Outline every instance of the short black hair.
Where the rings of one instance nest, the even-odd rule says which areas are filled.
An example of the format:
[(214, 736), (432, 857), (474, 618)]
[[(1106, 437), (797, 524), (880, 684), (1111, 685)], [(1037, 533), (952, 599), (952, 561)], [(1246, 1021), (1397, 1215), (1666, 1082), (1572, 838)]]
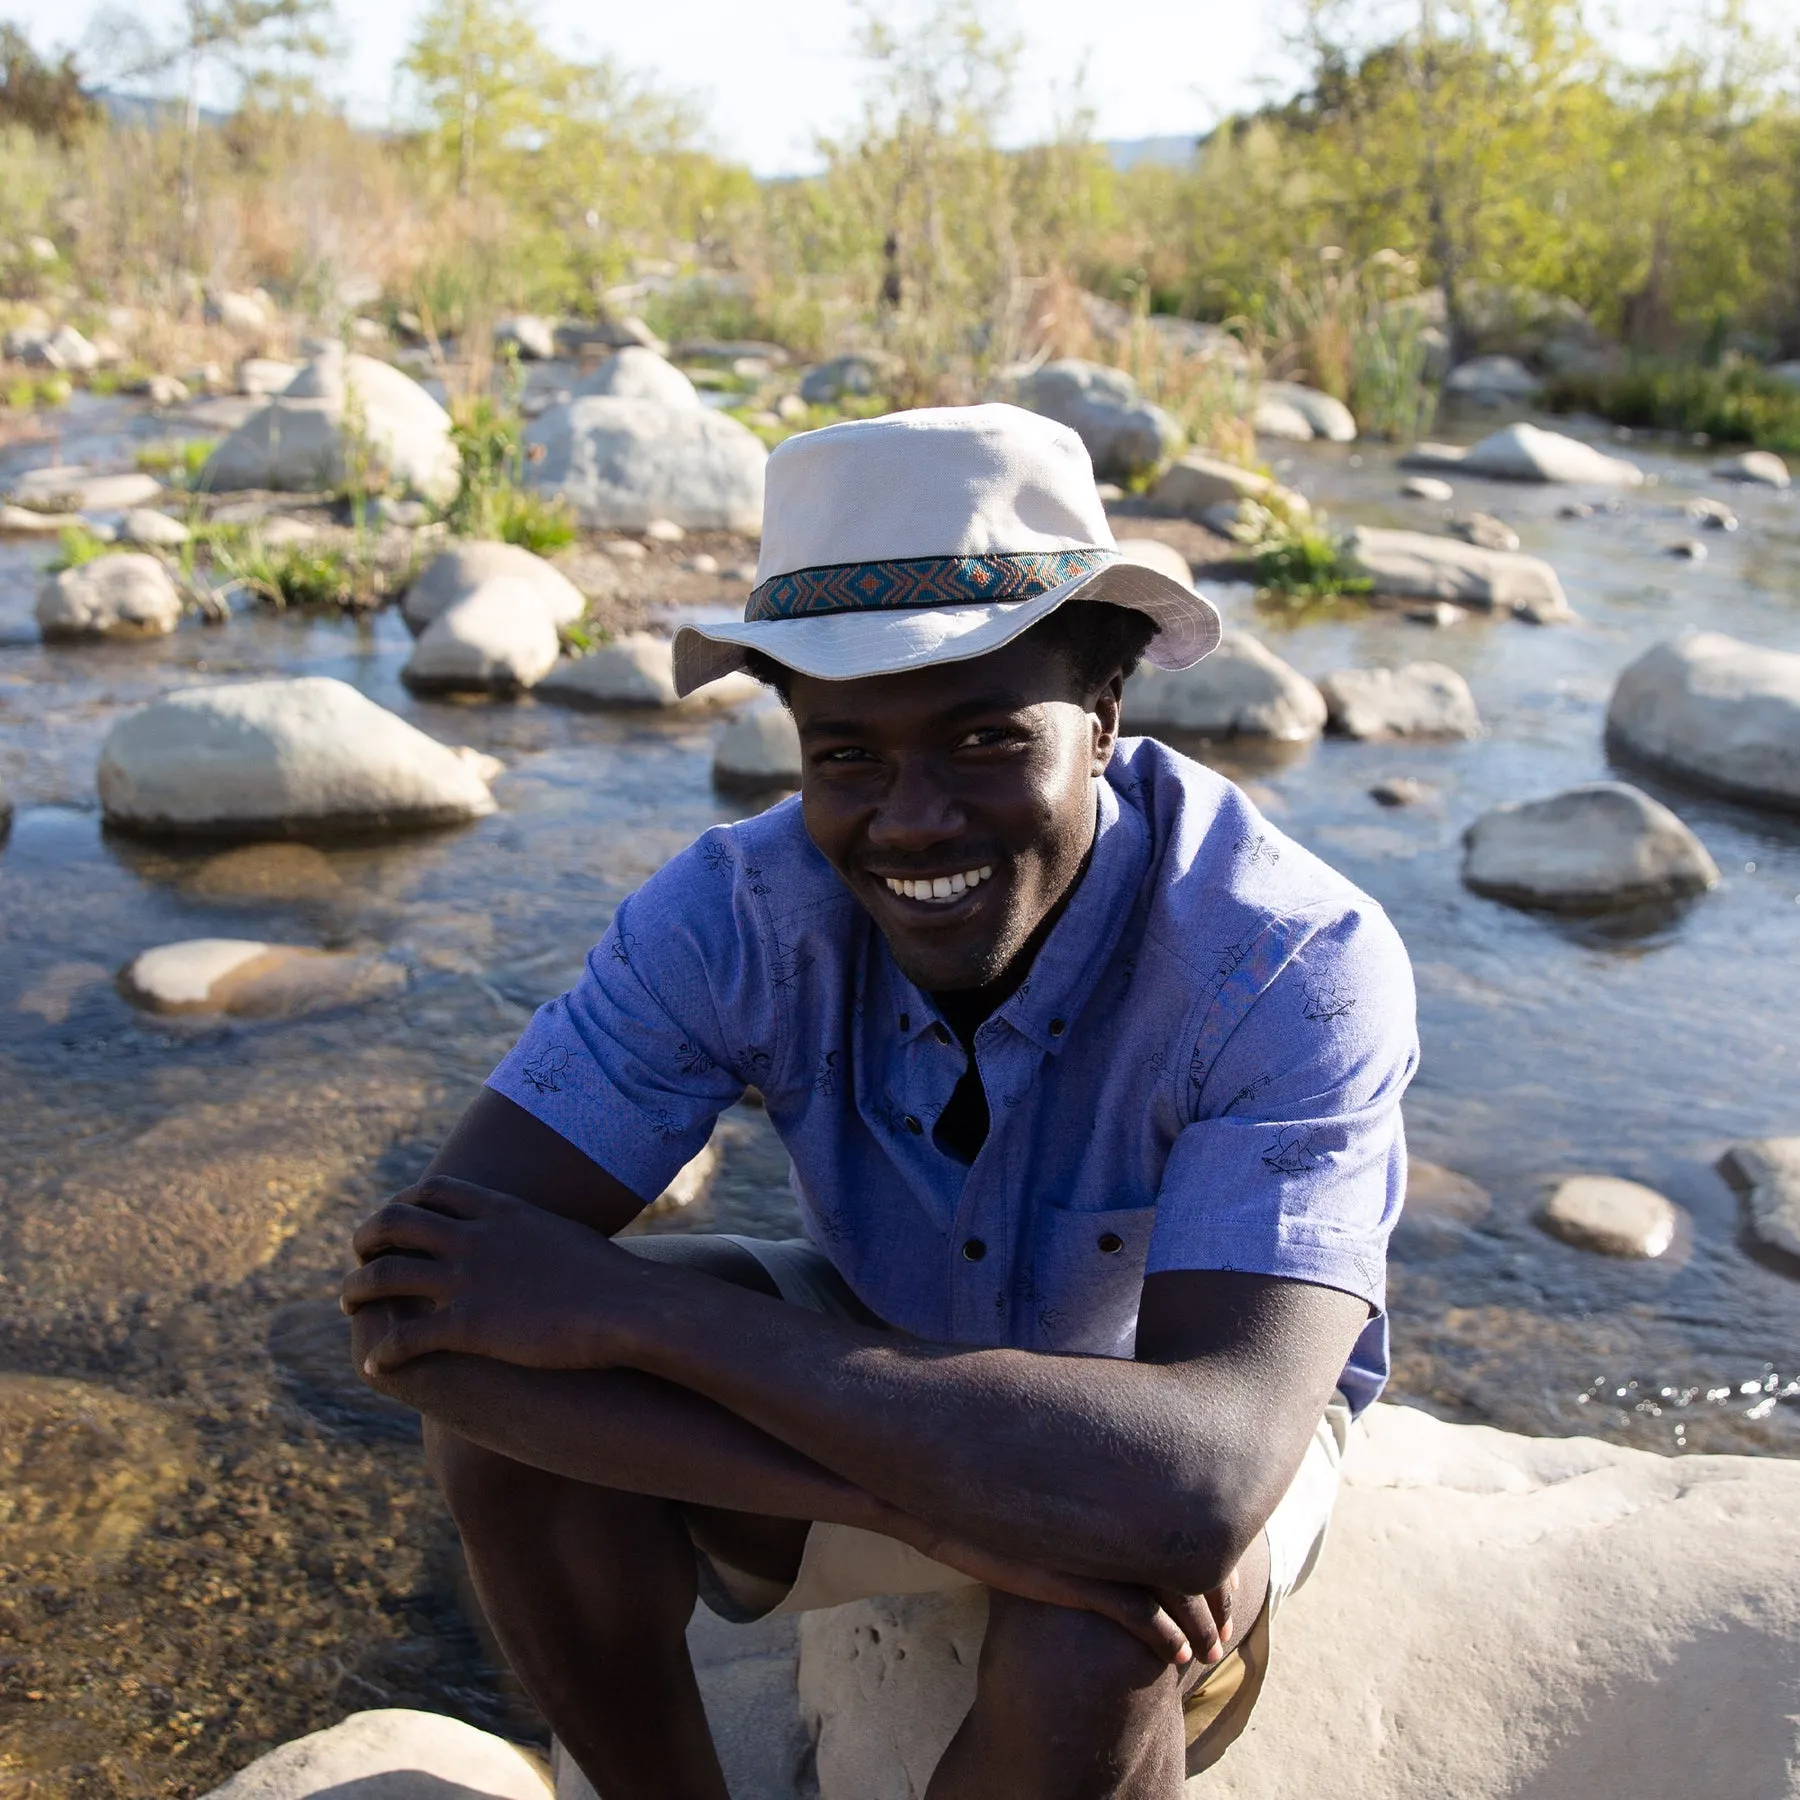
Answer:
[[(1158, 628), (1146, 614), (1106, 602), (1073, 601), (1062, 606), (1031, 628), (1026, 637), (1060, 657), (1069, 673), (1075, 698), (1084, 702), (1093, 699), (1115, 674), (1128, 678), (1134, 672)], [(786, 703), (793, 671), (766, 654), (752, 650), (745, 654), (745, 667), (750, 674), (775, 690)]]

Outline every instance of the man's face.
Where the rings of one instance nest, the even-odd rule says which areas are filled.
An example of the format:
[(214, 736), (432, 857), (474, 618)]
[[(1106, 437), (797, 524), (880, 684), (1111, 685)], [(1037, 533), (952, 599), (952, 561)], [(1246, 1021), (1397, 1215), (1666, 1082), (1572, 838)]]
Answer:
[(795, 675), (789, 697), (802, 745), (802, 804), (809, 835), (882, 930), (902, 971), (927, 992), (976, 989), (998, 979), (1070, 888), (1091, 845), (1096, 818), (1092, 779), (1107, 767), (1118, 732), (1119, 682), (1088, 704), (1075, 700), (1066, 661), (1027, 636), (986, 657), (899, 674), (843, 682)]

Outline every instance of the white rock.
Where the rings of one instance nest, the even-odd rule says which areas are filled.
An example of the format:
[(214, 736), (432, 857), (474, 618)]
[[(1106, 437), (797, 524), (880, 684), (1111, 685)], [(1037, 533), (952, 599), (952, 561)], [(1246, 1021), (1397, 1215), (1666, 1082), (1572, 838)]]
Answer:
[(1765, 451), (1750, 451), (1714, 465), (1713, 473), (1717, 478), (1785, 490), (1790, 484), (1790, 473), (1783, 459), (1774, 453)]
[(1327, 394), (1303, 384), (1290, 382), (1265, 382), (1260, 390), (1263, 399), (1277, 401), (1299, 415), (1306, 423), (1312, 435), (1333, 442), (1352, 442), (1359, 435), (1355, 418), (1344, 403)]
[(1439, 478), (1427, 476), (1411, 476), (1403, 482), (1400, 490), (1402, 497), (1438, 503), (1449, 502), (1455, 496), (1451, 484)]
[(47, 346), (54, 359), (52, 366), (75, 373), (90, 373), (101, 366), (103, 359), (100, 350), (72, 326), (65, 324), (57, 329), (50, 337)]
[(1475, 702), (1464, 677), (1444, 664), (1422, 661), (1397, 668), (1344, 669), (1327, 674), (1319, 683), (1333, 731), (1358, 739), (1422, 736), (1473, 738), (1480, 734), (1481, 725)]
[(1708, 554), (1707, 547), (1697, 539), (1689, 537), (1672, 541), (1665, 547), (1665, 553), (1673, 558), (1697, 563), (1705, 561)]
[(1129, 537), (1116, 540), (1117, 548), (1123, 560), (1155, 570), (1190, 590), (1193, 586), (1192, 570), (1185, 557), (1172, 546), (1158, 539)]
[(206, 318), (234, 333), (253, 337), (265, 330), (270, 322), (267, 297), (259, 293), (247, 293), (225, 290), (207, 296), (204, 309)]
[(1734, 511), (1724, 503), (1707, 497), (1696, 497), (1680, 507), (1681, 515), (1704, 529), (1731, 532), (1738, 530), (1739, 521)]
[(164, 565), (150, 554), (128, 552), (103, 555), (65, 570), (43, 582), (36, 605), (36, 621), (46, 639), (157, 636), (174, 632), (182, 613), (182, 598)]
[(1492, 1197), (1487, 1190), (1466, 1176), (1442, 1166), (1408, 1155), (1405, 1216), (1421, 1216), (1467, 1224), (1479, 1223), (1491, 1211)]
[(488, 784), (502, 767), (494, 758), (442, 745), (340, 681), (322, 676), (180, 690), (116, 720), (103, 742), (97, 774), (104, 817), (115, 825), (151, 834), (240, 835), (437, 826), (480, 817), (495, 810)]
[(153, 409), (165, 409), (185, 403), (189, 397), (189, 391), (185, 383), (175, 376), (162, 373), (154, 373), (147, 378), (144, 388), (145, 396)]
[(482, 691), (508, 692), (533, 687), (555, 664), (561, 649), (557, 627), (534, 584), (503, 575), (486, 580), (475, 592), (440, 612), (423, 631), (401, 673), (404, 681), (415, 690)]
[(1503, 804), (1482, 815), (1466, 830), (1463, 880), (1477, 892), (1516, 904), (1570, 911), (1596, 911), (1699, 894), (1717, 885), (1719, 872), (1703, 845), (1677, 816), (1635, 788), (1616, 782), (1595, 782), (1541, 800)]
[(1266, 475), (1196, 452), (1179, 457), (1162, 475), (1148, 497), (1151, 510), (1159, 514), (1199, 520), (1208, 509), (1218, 505), (1234, 505), (1245, 499), (1266, 503), (1279, 501), (1303, 515), (1310, 509), (1303, 497), (1283, 488)]
[(306, 491), (336, 488), (348, 480), (352, 460), (345, 428), (347, 410), (357, 414), (374, 468), (430, 499), (444, 501), (454, 494), (459, 482), (459, 459), (451, 441), (449, 415), (421, 386), (393, 365), (331, 345), (225, 439), (207, 462), (201, 484), (214, 492), (251, 488)]
[(1664, 1195), (1641, 1184), (1612, 1177), (1576, 1176), (1559, 1182), (1539, 1217), (1549, 1231), (1578, 1247), (1621, 1258), (1652, 1259), (1663, 1255), (1673, 1242), (1678, 1219), (1677, 1211)]
[(283, 392), (301, 372), (303, 365), (275, 358), (247, 357), (238, 362), (236, 373), (237, 392), (244, 396), (269, 397)]
[(162, 490), (154, 476), (139, 472), (106, 474), (94, 472), (76, 464), (36, 469), (17, 477), (11, 485), (12, 498), (20, 504), (66, 511), (121, 511), (153, 501)]
[(714, 747), (713, 779), (725, 787), (760, 788), (782, 785), (798, 786), (801, 776), (801, 754), (797, 730), (786, 707), (772, 700), (737, 715), (721, 731)]
[(1529, 400), (1541, 390), (1542, 382), (1516, 358), (1500, 355), (1477, 357), (1458, 365), (1447, 377), (1444, 385), (1449, 392), (1493, 400)]
[(1246, 632), (1227, 629), (1219, 647), (1198, 665), (1182, 671), (1166, 671), (1144, 664), (1125, 686), (1124, 712), (1129, 730), (1177, 730), (1213, 737), (1253, 736), (1300, 743), (1317, 737), (1326, 723), (1326, 704), (1317, 687)]
[(1016, 384), (1017, 403), (1074, 429), (1087, 447), (1096, 478), (1126, 478), (1156, 467), (1180, 445), (1181, 433), (1173, 418), (1140, 395), (1133, 379), (1122, 371), (1073, 358), (1045, 364)]
[(82, 525), (83, 521), (79, 512), (48, 512), (7, 504), (0, 504), (0, 535), (53, 536), (65, 529)]
[(1477, 511), (1452, 518), (1448, 528), (1451, 534), (1467, 543), (1486, 550), (1517, 552), (1521, 544), (1519, 534), (1502, 520), (1489, 513)]
[(1743, 1190), (1749, 1229), (1758, 1240), (1793, 1257), (1800, 1257), (1800, 1137), (1784, 1137), (1740, 1142), (1731, 1146), (1719, 1164), (1726, 1176)]
[(502, 580), (532, 589), (554, 626), (566, 626), (581, 619), (588, 603), (580, 591), (557, 567), (522, 547), (498, 541), (468, 540), (457, 542), (442, 550), (409, 586), (402, 602), (404, 620), (416, 633), (424, 630), (443, 612), (478, 593), (488, 583)]
[(724, 414), (705, 408), (684, 409), (649, 400), (589, 396), (552, 407), (528, 426), (526, 441), (543, 456), (530, 467), (534, 486), (568, 500), (582, 525), (592, 529), (642, 529), (655, 519), (668, 518), (686, 528), (760, 534), (766, 450), (752, 432)]
[[(1213, 1770), (1187, 1784), (1193, 1800), (1627, 1800), (1682, 1795), (1793, 1800), (1800, 1739), (1790, 1706), (1770, 1694), (1800, 1667), (1800, 1462), (1750, 1456), (1659, 1456), (1584, 1438), (1539, 1439), (1440, 1421), (1405, 1406), (1378, 1405), (1353, 1434), (1332, 1529), (1317, 1572), (1283, 1607), (1267, 1682), (1250, 1727)], [(804, 1616), (800, 1633), (801, 1702), (817, 1732), (820, 1800), (915, 1800), (972, 1699), (983, 1601), (975, 1594), (870, 1602)]]
[(494, 326), (493, 339), (497, 347), (514, 346), (522, 359), (547, 361), (554, 359), (557, 353), (553, 320), (539, 316), (522, 314), (500, 319)]
[(360, 1002), (405, 987), (405, 970), (379, 957), (236, 939), (196, 939), (164, 945), (141, 953), (125, 970), (121, 980), (128, 998), (150, 1010), (166, 1013), (220, 1013), (251, 1017), (277, 1016)]
[(1522, 422), (1507, 426), (1465, 450), (1454, 446), (1422, 444), (1402, 459), (1402, 468), (1447, 471), (1507, 480), (1634, 487), (1642, 485), (1645, 474), (1633, 463), (1609, 456), (1573, 438)]
[(492, 1800), (553, 1800), (552, 1791), (538, 1763), (509, 1742), (449, 1717), (408, 1709), (392, 1708), (353, 1713), (336, 1725), (289, 1742), (257, 1759), (207, 1796), (206, 1800), (341, 1800)]
[(1556, 571), (1541, 559), (1514, 552), (1485, 549), (1452, 537), (1358, 526), (1349, 536), (1349, 554), (1379, 595), (1452, 602), (1464, 606), (1518, 614), (1539, 623), (1568, 619), (1572, 614)]
[(1655, 645), (1620, 674), (1607, 710), (1606, 731), (1609, 744), (1627, 755), (1733, 797), (1775, 807), (1800, 809), (1800, 654), (1761, 648), (1719, 633), (1703, 632)]
[(176, 547), (189, 541), (191, 535), (187, 526), (180, 521), (151, 508), (133, 508), (126, 512), (120, 531), (122, 541), (152, 548)]
[(559, 663), (537, 686), (539, 695), (573, 704), (597, 707), (644, 707), (713, 710), (745, 704), (762, 696), (762, 684), (743, 672), (731, 673), (699, 689), (684, 702), (677, 699), (673, 675), (671, 641), (646, 633), (622, 635), (587, 654)]
[(703, 404), (693, 382), (680, 370), (654, 351), (638, 346), (626, 346), (605, 359), (573, 389), (573, 397), (597, 396), (653, 401), (663, 405), (683, 409), (698, 409)]
[(1258, 397), (1253, 408), (1251, 424), (1256, 435), (1284, 442), (1311, 442), (1317, 435), (1310, 420), (1304, 412), (1287, 400), (1264, 390)]
[(0, 343), (0, 351), (6, 358), (21, 361), (28, 366), (60, 369), (62, 365), (51, 345), (52, 332), (47, 325), (25, 325), (7, 331)]
[(648, 542), (672, 545), (682, 542), (686, 536), (686, 529), (675, 520), (665, 517), (659, 517), (651, 520), (643, 529), (643, 536)]

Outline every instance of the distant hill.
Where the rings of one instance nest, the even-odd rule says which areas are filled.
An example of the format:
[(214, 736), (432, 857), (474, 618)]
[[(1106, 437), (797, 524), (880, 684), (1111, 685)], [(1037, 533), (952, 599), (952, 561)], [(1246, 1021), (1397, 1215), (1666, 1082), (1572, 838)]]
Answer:
[[(102, 88), (90, 90), (90, 98), (103, 108), (111, 122), (124, 126), (150, 126), (162, 121), (177, 122), (183, 117), (183, 101), (173, 97), (124, 92)], [(223, 127), (232, 115), (221, 110), (202, 107), (200, 111), (201, 123), (209, 127)]]
[(1158, 163), (1174, 167), (1184, 167), (1191, 162), (1201, 140), (1199, 134), (1158, 136), (1129, 140), (1104, 141), (1101, 146), (1107, 153), (1115, 169), (1122, 171), (1142, 162)]

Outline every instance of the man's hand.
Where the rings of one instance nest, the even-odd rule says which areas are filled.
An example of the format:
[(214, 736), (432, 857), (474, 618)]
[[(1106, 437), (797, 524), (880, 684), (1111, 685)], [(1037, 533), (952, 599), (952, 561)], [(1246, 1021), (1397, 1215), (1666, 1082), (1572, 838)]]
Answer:
[(352, 1316), (367, 1307), (381, 1323), (377, 1334), (357, 1331), (361, 1372), (373, 1381), (420, 1356), (439, 1351), (463, 1352), (527, 1367), (572, 1369), (606, 1367), (608, 1303), (623, 1299), (624, 1284), (647, 1277), (648, 1267), (594, 1230), (499, 1192), (435, 1174), (399, 1194), (359, 1228), (352, 1242), (362, 1263), (343, 1282), (341, 1305)]

